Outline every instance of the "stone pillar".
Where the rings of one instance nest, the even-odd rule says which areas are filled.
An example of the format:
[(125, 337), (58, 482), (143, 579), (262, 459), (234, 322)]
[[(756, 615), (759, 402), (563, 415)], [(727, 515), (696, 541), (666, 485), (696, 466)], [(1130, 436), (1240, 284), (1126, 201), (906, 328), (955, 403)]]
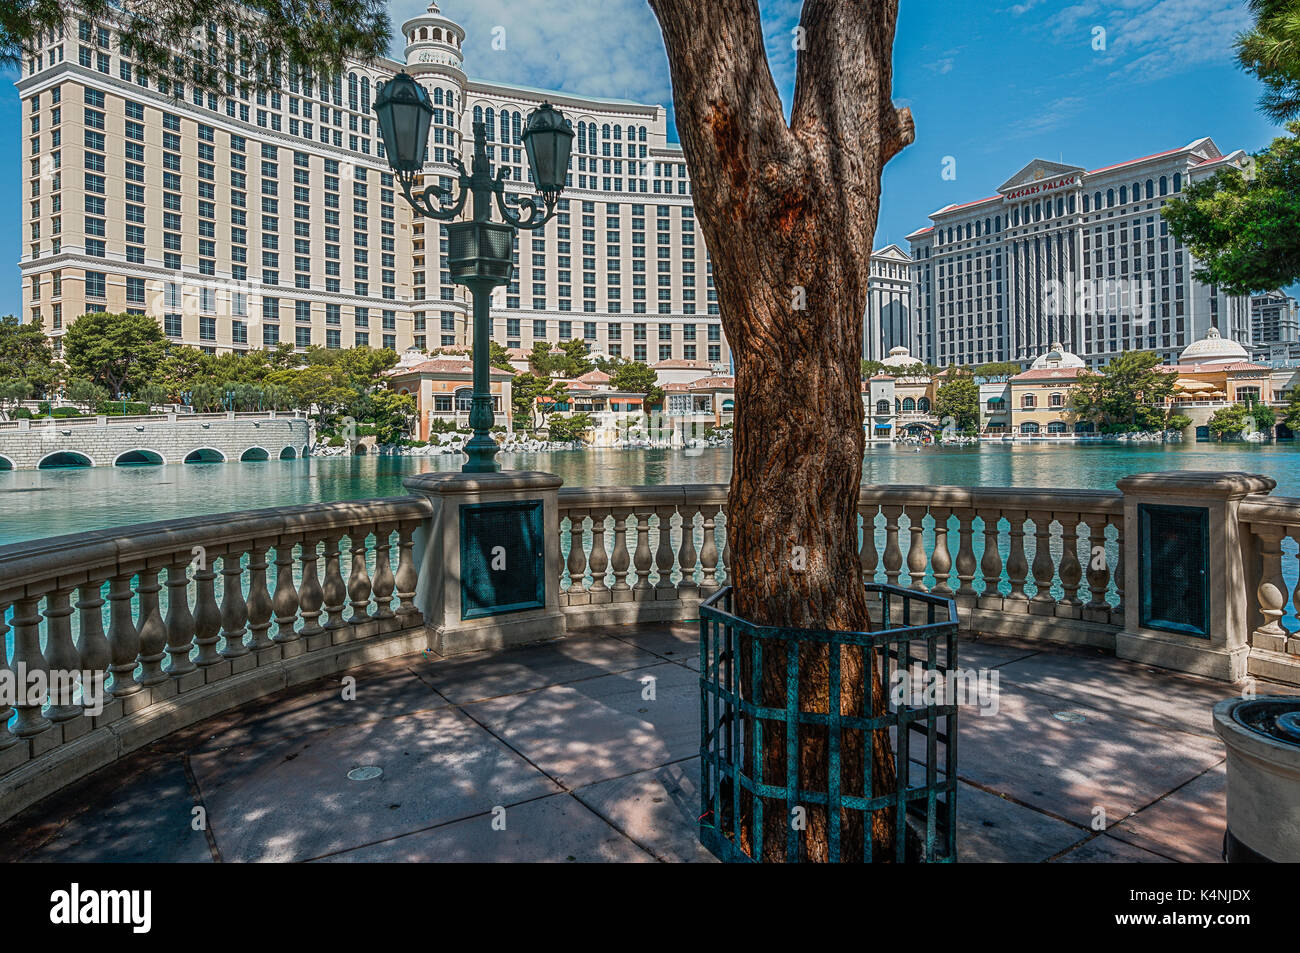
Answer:
[[(1245, 679), (1249, 645), (1249, 596), (1238, 515), (1240, 501), (1249, 494), (1268, 494), (1277, 484), (1272, 478), (1240, 472), (1196, 471), (1141, 473), (1117, 481), (1124, 498), (1124, 524), (1122, 566), (1124, 589), (1124, 628), (1116, 637), (1116, 656), (1233, 682)], [(1170, 626), (1148, 618), (1147, 606), (1152, 594), (1143, 587), (1144, 564), (1151, 556), (1145, 552), (1140, 513), (1143, 506), (1183, 507), (1204, 512), (1208, 523), (1208, 551), (1201, 555), (1207, 578), (1208, 604), (1204, 636), (1169, 630)], [(1159, 587), (1159, 568), (1151, 567), (1149, 571), (1156, 579), (1154, 585)]]
[[(507, 471), (498, 473), (431, 472), (408, 477), (403, 483), (412, 493), (430, 498), (434, 510), (417, 535), (415, 549), (419, 563), (415, 603), (424, 615), (429, 634), (429, 648), (446, 656), (563, 636), (566, 623), (558, 602), (558, 588), (563, 568), (560, 558), (558, 492), (563, 479), (550, 473)], [(470, 557), (463, 567), (462, 553)]]

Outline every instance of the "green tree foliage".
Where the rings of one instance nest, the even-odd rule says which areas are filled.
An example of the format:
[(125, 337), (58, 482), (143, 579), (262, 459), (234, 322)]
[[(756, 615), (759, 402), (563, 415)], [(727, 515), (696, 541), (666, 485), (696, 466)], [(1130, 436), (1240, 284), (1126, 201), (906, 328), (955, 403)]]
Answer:
[(64, 336), (63, 357), (72, 376), (85, 378), (105, 386), (111, 396), (119, 397), (151, 382), (162, 364), (167, 351), (166, 339), (156, 319), (147, 315), (131, 314), (92, 313), (81, 316), (69, 326)]
[[(138, 73), (151, 78), (158, 89), (200, 87), (224, 93), (228, 81), (243, 89), (278, 86), (287, 70), (308, 71), (317, 77), (338, 73), (348, 57), (367, 62), (387, 54), (390, 34), (386, 3), (381, 0), (313, 0), (309, 3), (286, 3), (281, 0), (156, 0), (126, 4), (109, 0), (79, 0), (76, 10), (55, 0), (8, 0), (0, 4), (0, 58), (11, 64), (21, 61), (26, 46), (38, 45), (45, 30), (64, 28), (66, 38), (75, 44), (81, 18), (97, 25), (119, 24), (123, 55), (129, 55)], [(191, 39), (199, 46), (190, 55), (183, 55)]]
[(551, 419), (549, 426), (550, 440), (564, 442), (572, 442), (580, 440), (595, 426), (595, 419), (589, 414), (584, 412), (565, 416), (557, 416)]
[(409, 394), (402, 394), (386, 389), (380, 389), (365, 395), (358, 407), (359, 416), (355, 419), (368, 421), (374, 426), (377, 442), (381, 444), (394, 444), (399, 442), (409, 430), (411, 422), (417, 410), (414, 397)]
[(512, 381), (512, 398), (513, 420), (515, 429), (523, 430), (533, 428), (537, 398), (550, 387), (550, 381), (530, 372), (522, 372), (515, 375)]
[(595, 366), (589, 356), (589, 347), (583, 339), (572, 339), (565, 342), (556, 350), (549, 343), (542, 341), (536, 342), (529, 356), (529, 364), (533, 372), (539, 376), (550, 377), (576, 378), (590, 370)]
[(979, 427), (979, 387), (971, 376), (961, 375), (953, 378), (940, 386), (936, 394), (935, 407), (936, 414), (947, 430), (947, 421), (951, 419), (959, 433), (976, 433)]
[(513, 374), (516, 370), (511, 363), (508, 349), (502, 345), (495, 341), (489, 341), (489, 362), (492, 366), (509, 372)]
[(861, 379), (865, 381), (876, 375), (881, 373), (884, 369), (884, 365), (880, 362), (874, 360), (862, 359), (860, 363), (861, 370), (860, 375)]
[(26, 380), (19, 378), (0, 378), (0, 411), (9, 408), (17, 408), (22, 401), (32, 396), (33, 386)]
[(1248, 434), (1259, 431), (1271, 436), (1276, 420), (1276, 413), (1272, 408), (1264, 404), (1250, 403), (1238, 403), (1215, 411), (1208, 421), (1209, 430), (1221, 439), (1243, 438)]
[(1069, 397), (1068, 407), (1080, 418), (1093, 421), (1102, 432), (1148, 432), (1169, 429), (1172, 411), (1165, 403), (1172, 394), (1175, 377), (1172, 373), (1155, 370), (1161, 361), (1155, 353), (1131, 351), (1119, 354), (1098, 373), (1081, 371)]
[(611, 374), (610, 384), (614, 389), (625, 392), (646, 395), (657, 387), (657, 378), (653, 369), (643, 362), (633, 361), (617, 366)]
[(977, 366), (974, 370), (975, 376), (988, 382), (1005, 382), (1022, 371), (1020, 365), (1014, 362), (993, 362)]
[(1218, 285), (1230, 295), (1267, 292), (1300, 280), (1300, 120), (1287, 125), (1291, 135), (1275, 139), (1269, 148), (1255, 155), (1252, 174), (1230, 167), (1185, 188), (1181, 200), (1167, 202), (1162, 212), (1176, 238), (1185, 244), (1201, 265), (1193, 272), (1198, 280)]
[(1265, 90), (1260, 99), (1260, 110), (1276, 123), (1283, 123), (1300, 115), (1300, 5), (1294, 0), (1249, 0), (1249, 6), (1256, 19), (1255, 28), (1237, 37), (1236, 46), (1240, 65), (1263, 83)]
[(66, 394), (68, 399), (89, 413), (94, 412), (101, 402), (108, 400), (111, 396), (105, 388), (89, 380), (82, 378), (73, 378), (67, 383)]
[(0, 316), (0, 380), (20, 380), (28, 383), (30, 391), (42, 394), (56, 382), (59, 376), (52, 350), (41, 326), (33, 323), (20, 323), (15, 316)]

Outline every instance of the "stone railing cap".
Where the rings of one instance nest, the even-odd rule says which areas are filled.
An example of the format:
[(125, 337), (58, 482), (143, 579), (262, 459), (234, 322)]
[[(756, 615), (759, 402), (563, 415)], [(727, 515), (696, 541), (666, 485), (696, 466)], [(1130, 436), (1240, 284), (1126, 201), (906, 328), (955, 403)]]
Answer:
[(437, 495), (525, 490), (533, 491), (555, 489), (563, 485), (563, 479), (557, 475), (538, 471), (503, 471), (496, 473), (466, 473), (458, 471), (420, 473), (403, 479), (403, 485), (410, 491), (425, 495)]
[(1160, 471), (1130, 475), (1120, 479), (1116, 485), (1125, 494), (1132, 493), (1189, 496), (1207, 496), (1230, 499), (1240, 498), (1255, 493), (1268, 493), (1277, 486), (1276, 480), (1267, 476), (1239, 471)]

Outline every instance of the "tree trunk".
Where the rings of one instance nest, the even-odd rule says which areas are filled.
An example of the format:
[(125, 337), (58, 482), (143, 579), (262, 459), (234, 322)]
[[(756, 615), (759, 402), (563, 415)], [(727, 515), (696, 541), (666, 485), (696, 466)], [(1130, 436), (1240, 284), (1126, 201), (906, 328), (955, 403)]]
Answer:
[[(870, 626), (858, 555), (857, 507), (864, 445), (860, 376), (862, 325), (883, 165), (914, 138), (910, 112), (892, 105), (892, 50), (898, 0), (805, 0), (799, 30), (789, 38), (799, 51), (793, 111), (787, 125), (766, 57), (757, 0), (648, 0), (662, 27), (670, 65), (679, 135), (691, 171), (696, 212), (711, 256), (722, 320), (736, 363), (734, 463), (726, 522), (738, 613), (756, 623), (863, 632)], [(887, 704), (883, 677), (865, 699), (862, 653), (842, 652), (842, 714), (883, 713)], [(800, 658), (799, 696), (804, 710), (826, 712), (829, 701), (829, 653), (806, 648)], [(827, 730), (807, 727), (799, 731), (799, 787), (826, 791)], [(783, 802), (764, 804), (763, 860), (782, 860), (790, 821)], [(861, 795), (864, 742), (858, 733), (843, 733), (843, 793)], [(893, 759), (886, 733), (877, 731), (871, 751), (876, 795), (893, 790)], [(785, 738), (764, 725), (764, 778), (778, 784), (785, 780)], [(807, 857), (819, 861), (830, 855), (827, 812), (808, 806)], [(785, 661), (765, 652), (762, 704), (785, 705)], [(883, 810), (871, 820), (877, 850), (891, 848), (895, 832)], [(863, 835), (845, 816), (844, 857), (851, 858)], [(753, 845), (752, 803), (741, 820), (743, 846)]]

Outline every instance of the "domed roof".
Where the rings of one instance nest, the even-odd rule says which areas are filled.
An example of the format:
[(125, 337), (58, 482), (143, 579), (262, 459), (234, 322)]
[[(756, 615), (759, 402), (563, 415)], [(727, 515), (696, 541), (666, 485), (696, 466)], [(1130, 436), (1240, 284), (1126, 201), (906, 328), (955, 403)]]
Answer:
[(1212, 326), (1204, 337), (1187, 346), (1180, 355), (1180, 364), (1211, 364), (1240, 362), (1249, 360), (1249, 355), (1242, 345), (1229, 339), (1222, 338), (1217, 328)]
[(885, 366), (898, 367), (910, 367), (919, 363), (918, 359), (910, 355), (909, 349), (905, 346), (900, 345), (890, 349), (889, 354), (881, 363)]
[(1080, 368), (1085, 366), (1085, 362), (1076, 355), (1065, 350), (1061, 343), (1057, 342), (1051, 344), (1049, 351), (1037, 358), (1031, 365), (1031, 370), (1069, 368)]

